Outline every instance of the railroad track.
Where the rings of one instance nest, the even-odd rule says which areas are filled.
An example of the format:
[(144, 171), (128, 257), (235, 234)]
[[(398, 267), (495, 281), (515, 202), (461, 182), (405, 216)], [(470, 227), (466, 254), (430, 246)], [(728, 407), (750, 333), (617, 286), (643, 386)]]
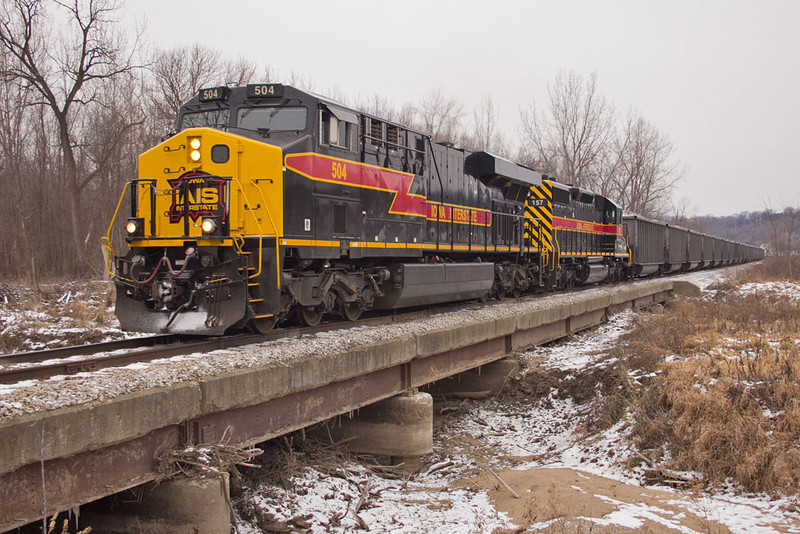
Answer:
[[(316, 327), (281, 327), (267, 334), (241, 334), (219, 337), (210, 337), (167, 334), (77, 346), (6, 355), (0, 355), (0, 384), (11, 384), (27, 380), (41, 380), (60, 375), (68, 375), (166, 358), (194, 353), (233, 348), (245, 345), (287, 338), (292, 338), (329, 331), (347, 329), (356, 326), (377, 326), (427, 317), (433, 313), (443, 313), (485, 306), (479, 302), (473, 301), (406, 310), (402, 311), (370, 312), (354, 323), (345, 320), (324, 322)], [(520, 302), (549, 296), (548, 292), (525, 295), (521, 297), (504, 299), (510, 302)], [(577, 292), (587, 288), (583, 287), (559, 291), (559, 294)]]
[[(233, 348), (245, 345), (330, 331), (347, 329), (356, 326), (377, 326), (426, 317), (433, 313), (444, 313), (482, 305), (468, 302), (423, 309), (414, 309), (400, 313), (392, 312), (376, 312), (371, 316), (363, 317), (356, 322), (340, 321), (325, 322), (315, 327), (286, 327), (277, 329), (267, 334), (241, 334), (219, 337), (209, 337), (166, 334), (84, 345), (5, 355), (0, 355), (0, 384), (12, 384), (28, 380), (41, 380), (60, 375), (68, 375), (166, 358), (200, 352)], [(535, 294), (518, 299), (536, 298)]]

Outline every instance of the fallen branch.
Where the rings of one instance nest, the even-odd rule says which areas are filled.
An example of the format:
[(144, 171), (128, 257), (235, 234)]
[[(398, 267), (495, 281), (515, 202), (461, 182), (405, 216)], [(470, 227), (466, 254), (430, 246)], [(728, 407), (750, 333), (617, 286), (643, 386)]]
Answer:
[(451, 466), (455, 465), (453, 461), (449, 460), (438, 463), (431, 465), (424, 475), (429, 475), (436, 472)]
[(369, 495), (369, 493), (372, 484), (371, 479), (367, 479), (362, 489), (358, 500), (354, 508), (354, 513), (356, 517), (361, 508), (364, 504)]
[(511, 493), (514, 498), (519, 499), (521, 498), (519, 494), (504, 481), (500, 477), (497, 473), (487, 466), (481, 464), (481, 467), (489, 473), (499, 482)]
[(262, 454), (263, 450), (256, 448), (245, 449), (223, 444), (217, 444), (198, 447), (188, 447), (179, 451), (173, 451), (158, 459), (157, 470), (159, 474), (158, 480), (168, 479), (180, 474), (188, 475), (188, 470), (195, 468), (200, 472), (210, 473), (218, 476), (225, 472), (237, 475), (236, 467), (242, 466), (255, 468), (259, 468), (259, 465), (252, 463), (253, 458)]
[(652, 467), (654, 464), (653, 460), (639, 452), (634, 450), (634, 454), (644, 461), (646, 464)]

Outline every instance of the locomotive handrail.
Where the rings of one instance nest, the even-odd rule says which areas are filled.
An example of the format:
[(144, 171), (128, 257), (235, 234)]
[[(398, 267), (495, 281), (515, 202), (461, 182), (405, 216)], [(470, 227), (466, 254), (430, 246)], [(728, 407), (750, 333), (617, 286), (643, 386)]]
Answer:
[[(427, 140), (430, 151), (431, 159), (432, 159), (440, 187), (440, 205), (444, 205), (444, 196), (443, 183), (435, 156), (430, 137), (426, 135), (425, 139)], [(439, 228), (440, 222), (440, 214), (438, 209), (437, 212), (436, 239), (437, 250), (440, 247), (440, 234)], [(454, 235), (453, 237), (452, 215), (451, 218), (451, 251), (452, 249), (453, 241)]]
[(552, 271), (556, 269), (559, 261), (560, 261), (561, 249), (560, 244), (558, 238), (558, 233), (559, 229), (554, 226), (553, 236), (554, 246), (552, 262), (551, 267)]
[(274, 232), (275, 236), (276, 262), (276, 285), (277, 289), (281, 289), (280, 251), (278, 240), (278, 229), (277, 227), (264, 197), (263, 192), (257, 185), (257, 180), (252, 179), (250, 184), (255, 185), (261, 199), (267, 215)]
[(627, 236), (623, 236), (623, 239), (625, 243), (627, 252), (628, 262), (628, 263), (629, 268), (632, 264), (632, 250), (628, 242), (628, 240)]
[[(256, 226), (259, 232), (258, 257), (258, 268), (256, 273), (252, 275), (248, 275), (248, 279), (258, 278), (260, 276), (262, 267), (263, 231), (259, 221), (254, 212), (256, 210), (243, 210), (245, 211), (249, 211), (254, 220)], [(231, 178), (231, 181), (238, 184), (239, 190), (244, 198), (246, 205), (252, 205), (249, 200), (240, 181), (236, 178)], [(276, 238), (276, 248), (278, 247), (277, 242), (277, 228), (274, 227)], [(238, 242), (234, 239), (234, 245), (238, 248)], [(269, 209), (264, 202), (264, 206), (269, 214)], [(242, 252), (241, 248), (238, 252)], [(262, 196), (262, 202), (263, 200), (263, 194)], [(271, 217), (270, 220), (272, 222)]]
[(116, 218), (118, 214), (128, 187), (134, 182), (128, 180), (123, 188), (107, 231), (106, 236), (101, 237), (101, 244), (110, 255), (106, 257), (106, 266), (108, 273), (113, 277), (117, 276), (111, 271), (111, 258), (116, 257), (116, 253), (112, 243), (111, 242), (111, 234)]
[[(387, 145), (391, 145), (396, 147), (402, 150), (407, 150), (415, 153), (424, 155), (426, 153), (422, 150), (419, 150), (415, 148), (386, 140), (380, 138), (374, 137), (368, 134), (364, 133), (362, 137), (366, 140), (377, 141), (383, 144)], [(377, 145), (372, 144), (376, 147)]]

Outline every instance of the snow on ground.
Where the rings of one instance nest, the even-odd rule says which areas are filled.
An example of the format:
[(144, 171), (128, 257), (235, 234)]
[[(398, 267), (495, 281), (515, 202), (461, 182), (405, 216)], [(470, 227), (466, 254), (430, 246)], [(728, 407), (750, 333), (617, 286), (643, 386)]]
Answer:
[(60, 284), (40, 284), (36, 290), (20, 286), (0, 285), (0, 353), (40, 350), (65, 346), (114, 340), (132, 335), (120, 331), (119, 323), (113, 313), (113, 307), (106, 306), (111, 302), (108, 281), (83, 281)]
[[(692, 494), (658, 487), (668, 497), (650, 497), (657, 490), (640, 487), (641, 471), (626, 469), (625, 461), (631, 454), (630, 429), (624, 421), (597, 435), (587, 436), (582, 431), (588, 409), (554, 388), (536, 402), (469, 401), (456, 412), (441, 415), (442, 406), (436, 406), (438, 420), (447, 417), (435, 433), (431, 473), (398, 479), (383, 479), (359, 463), (348, 461), (341, 465), (338, 474), (308, 465), (292, 481), (290, 490), (272, 486), (249, 488), (246, 493), (259, 510), (279, 521), (300, 518), (311, 523), (314, 531), (347, 532), (357, 529), (362, 521), (376, 532), (482, 533), (523, 523), (500, 508), (500, 497), (511, 498), (487, 470), (515, 484), (516, 478), (543, 480), (546, 494), (534, 494), (530, 488), (519, 492), (538, 507), (548, 500), (564, 471), (574, 477), (563, 486), (571, 493), (561, 501), (578, 502), (581, 496), (603, 503), (609, 511), (583, 516), (578, 508), (564, 510), (584, 526), (595, 525), (597, 531), (614, 532), (645, 527), (654, 531), (695, 532), (713, 531), (708, 522), (724, 524), (731, 532), (800, 532), (799, 504), (793, 499), (770, 500), (763, 496), (737, 496), (733, 490), (714, 495)], [(0, 419), (85, 402), (89, 402), (230, 370), (323, 351), (336, 351), (397, 335), (405, 335), (466, 320), (466, 311), (438, 315), (433, 321), (376, 328), (358, 327), (290, 342), (273, 342), (255, 347), (178, 357), (145, 364), (7, 386), (0, 388)], [(534, 349), (522, 356), (547, 370), (564, 372), (566, 377), (606, 365), (605, 352), (632, 323), (633, 313), (624, 311), (599, 328), (577, 336), (567, 342)], [(544, 305), (541, 299), (522, 303), (508, 302), (491, 304), (479, 312), (468, 311), (470, 318), (490, 317), (501, 311), (521, 312)], [(703, 288), (726, 281), (737, 268), (678, 276)], [(794, 284), (746, 284), (741, 292), (770, 291), (800, 295), (800, 287)], [(526, 532), (559, 532), (559, 518), (539, 521), (531, 516)], [(0, 305), (3, 333), (17, 320)], [(240, 517), (240, 532), (253, 533), (264, 530)], [(621, 495), (629, 490), (639, 492), (627, 499)], [(571, 299), (569, 294), (549, 298)], [(364, 502), (355, 516), (357, 502)]]
[(751, 267), (750, 265), (740, 265), (719, 269), (703, 270), (695, 272), (676, 275), (669, 278), (691, 282), (704, 290), (713, 285), (722, 283), (734, 279), (737, 274)]
[[(800, 532), (800, 513), (797, 498), (772, 499), (763, 495), (737, 495), (733, 488), (715, 494), (682, 492), (666, 487), (642, 487), (642, 468), (627, 469), (626, 462), (633, 454), (629, 424), (624, 420), (602, 433), (587, 436), (582, 430), (588, 414), (587, 407), (553, 389), (539, 401), (524, 403), (506, 400), (465, 401), (470, 406), (436, 427), (434, 453), (428, 461), (448, 467), (434, 473), (417, 475), (404, 482), (379, 478), (352, 461), (341, 467), (350, 474), (340, 478), (309, 468), (291, 484), (300, 491), (291, 492), (271, 485), (248, 489), (248, 493), (262, 510), (280, 520), (290, 521), (292, 517), (308, 517), (314, 531), (344, 532), (359, 528), (359, 520), (353, 511), (368, 481), (371, 485), (359, 516), (372, 531), (405, 533), (410, 532), (489, 532), (501, 528), (512, 529), (521, 525), (498, 507), (499, 496), (510, 494), (486, 474), (488, 468), (507, 478), (523, 495), (539, 513), (543, 502), (557, 494), (558, 481), (564, 472), (573, 473), (576, 480), (567, 485), (572, 494), (559, 500), (559, 505), (568, 507), (559, 517), (524, 523), (525, 532), (560, 532), (572, 525), (579, 532), (597, 531), (604, 532), (639, 531), (691, 533), (717, 531), (722, 525), (734, 533)], [(617, 338), (630, 328), (635, 313), (627, 311), (612, 317), (606, 325), (573, 337), (570, 341), (532, 349), (522, 357), (543, 369), (563, 371), (567, 376), (612, 364), (604, 357)], [(528, 476), (551, 486), (546, 494), (522, 493), (519, 480)], [(740, 291), (789, 291), (800, 298), (800, 287), (747, 284)], [(683, 277), (704, 288), (722, 281), (719, 274), (700, 273)], [(582, 516), (582, 498), (593, 499), (602, 511)], [(259, 532), (256, 526), (248, 525), (241, 532)], [(477, 473), (483, 473), (490, 483), (479, 483)]]
[(769, 294), (778, 297), (787, 297), (791, 302), (796, 303), (800, 298), (800, 285), (787, 281), (776, 281), (774, 282), (746, 283), (741, 285), (737, 290), (743, 295)]
[[(277, 522), (291, 523), (293, 518), (301, 517), (312, 525), (313, 532), (349, 533), (365, 524), (372, 532), (401, 533), (487, 533), (498, 527), (511, 527), (512, 523), (507, 515), (495, 509), (484, 489), (466, 487), (458, 488), (448, 486), (454, 481), (454, 476), (438, 473), (417, 475), (411, 480), (396, 480), (376, 477), (361, 465), (351, 462), (342, 466), (342, 471), (333, 475), (309, 468), (292, 480), (294, 492), (272, 487), (255, 489), (250, 498), (251, 503)], [(263, 531), (258, 525), (241, 521), (239, 530), (243, 534), (256, 534)], [(356, 507), (362, 495), (366, 495), (363, 506), (356, 514)]]

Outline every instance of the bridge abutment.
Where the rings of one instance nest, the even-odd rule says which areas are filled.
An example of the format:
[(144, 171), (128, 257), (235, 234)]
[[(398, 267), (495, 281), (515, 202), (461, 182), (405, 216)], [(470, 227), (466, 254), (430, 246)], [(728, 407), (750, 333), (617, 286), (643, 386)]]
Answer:
[(119, 496), (115, 499), (111, 511), (105, 506), (100, 510), (92, 506), (82, 510), (81, 524), (91, 526), (93, 531), (120, 534), (155, 532), (170, 534), (198, 532), (203, 533), (230, 533), (229, 479), (226, 472), (223, 477), (210, 475), (205, 477), (180, 478), (164, 481), (154, 486), (151, 482), (129, 493), (131, 498)]
[(421, 469), (421, 456), (432, 453), (433, 435), (433, 401), (430, 394), (415, 391), (388, 398), (360, 409), (351, 417), (341, 416), (330, 430), (333, 438), (338, 441), (347, 440), (349, 449), (354, 452), (389, 458), (392, 464), (397, 465), (402, 464), (404, 469), (414, 473)]
[(499, 394), (508, 380), (520, 370), (520, 363), (515, 358), (504, 358), (438, 381), (427, 387), (429, 391), (451, 398), (484, 398)]

